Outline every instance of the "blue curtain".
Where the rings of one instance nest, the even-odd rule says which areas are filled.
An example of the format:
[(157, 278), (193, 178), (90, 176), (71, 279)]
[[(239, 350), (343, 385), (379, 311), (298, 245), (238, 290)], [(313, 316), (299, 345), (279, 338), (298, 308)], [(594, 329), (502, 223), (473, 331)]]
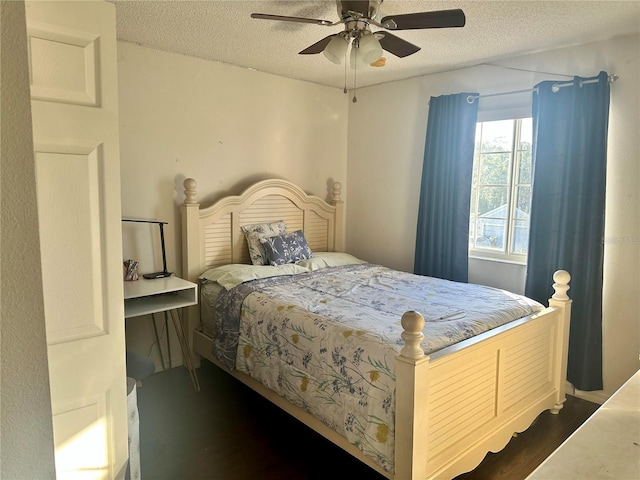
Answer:
[(470, 201), (474, 146), (478, 104), (477, 100), (469, 103), (468, 96), (477, 94), (461, 93), (430, 98), (418, 218), (414, 269), (415, 273), (457, 281), (468, 282), (468, 249)]
[(559, 268), (569, 271), (572, 276), (569, 294), (573, 300), (569, 342), (568, 379), (576, 388), (587, 391), (602, 389), (602, 297), (607, 136), (610, 92), (607, 72), (601, 72), (597, 77), (589, 78), (574, 77), (573, 86), (558, 88), (550, 81), (539, 83), (533, 101), (534, 136), (533, 159), (534, 165), (527, 275), (524, 294), (544, 303), (553, 293), (550, 285), (553, 272)]

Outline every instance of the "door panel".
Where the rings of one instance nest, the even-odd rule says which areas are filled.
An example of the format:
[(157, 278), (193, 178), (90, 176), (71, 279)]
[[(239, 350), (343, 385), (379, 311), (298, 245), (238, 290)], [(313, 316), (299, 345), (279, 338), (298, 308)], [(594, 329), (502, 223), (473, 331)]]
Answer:
[(128, 454), (121, 228), (119, 149), (118, 138), (115, 6), (107, 2), (37, 2), (26, 2), (34, 141), (44, 297), (52, 403), (57, 478), (117, 478), (124, 474)]
[[(31, 65), (37, 68), (31, 68), (31, 83), (32, 97), (42, 100), (57, 101), (63, 103), (73, 103), (98, 106), (98, 88), (97, 81), (101, 76), (97, 53), (99, 52), (98, 36), (87, 32), (77, 31), (68, 27), (59, 29), (57, 25), (32, 21), (29, 24), (29, 53)], [(40, 68), (52, 59), (54, 63), (45, 68)], [(54, 61), (60, 59), (60, 64)]]
[[(43, 284), (45, 304), (49, 306), (47, 321), (47, 339), (49, 344), (76, 340), (85, 337), (108, 333), (108, 313), (102, 294), (105, 281), (104, 274), (106, 270), (101, 252), (104, 243), (101, 230), (104, 219), (100, 209), (100, 200), (102, 188), (99, 173), (104, 160), (97, 147), (83, 154), (64, 152), (65, 148), (59, 148), (56, 153), (36, 144), (36, 166), (38, 190), (38, 201), (41, 206), (40, 234), (42, 243), (43, 272), (52, 272), (52, 280)], [(84, 280), (70, 289), (66, 282), (56, 282), (57, 272), (64, 272), (65, 277)], [(86, 270), (94, 273), (90, 278), (85, 275)], [(56, 298), (67, 298), (65, 302), (57, 302)]]

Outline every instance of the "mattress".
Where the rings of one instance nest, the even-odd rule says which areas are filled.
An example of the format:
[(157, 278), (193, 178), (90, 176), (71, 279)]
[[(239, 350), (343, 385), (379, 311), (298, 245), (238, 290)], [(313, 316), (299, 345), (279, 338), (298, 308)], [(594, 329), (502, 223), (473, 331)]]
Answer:
[(216, 301), (219, 294), (226, 289), (216, 282), (211, 282), (203, 281), (200, 286), (200, 306), (201, 328), (208, 336), (213, 336), (213, 326), (216, 316)]

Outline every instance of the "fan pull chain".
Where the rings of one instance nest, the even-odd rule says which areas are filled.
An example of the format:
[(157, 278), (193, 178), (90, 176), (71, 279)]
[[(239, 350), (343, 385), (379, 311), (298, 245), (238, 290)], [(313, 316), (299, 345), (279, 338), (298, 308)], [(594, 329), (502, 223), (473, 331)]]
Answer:
[(357, 103), (356, 91), (357, 87), (357, 52), (356, 50), (356, 55), (354, 55), (354, 92), (352, 101), (353, 103)]
[(347, 84), (347, 66), (348, 58), (347, 53), (348, 49), (345, 50), (344, 59), (344, 86), (343, 93), (346, 94), (348, 93)]

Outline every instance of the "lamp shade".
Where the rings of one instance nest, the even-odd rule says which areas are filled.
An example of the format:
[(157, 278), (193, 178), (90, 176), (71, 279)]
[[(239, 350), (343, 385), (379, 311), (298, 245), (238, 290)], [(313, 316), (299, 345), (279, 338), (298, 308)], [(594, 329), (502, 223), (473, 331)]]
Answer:
[(359, 46), (358, 50), (363, 62), (367, 64), (373, 63), (380, 58), (383, 54), (383, 50), (380, 44), (373, 34), (369, 33), (365, 33), (360, 37), (359, 42)]
[(326, 58), (330, 61), (335, 64), (341, 64), (347, 50), (348, 44), (345, 38), (340, 35), (335, 35), (330, 41), (325, 48), (323, 52)]

